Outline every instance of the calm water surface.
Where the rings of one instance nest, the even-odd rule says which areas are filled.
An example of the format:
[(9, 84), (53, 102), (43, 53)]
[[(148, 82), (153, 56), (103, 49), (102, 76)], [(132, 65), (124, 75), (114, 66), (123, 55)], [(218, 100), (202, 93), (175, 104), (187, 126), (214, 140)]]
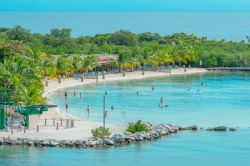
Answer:
[[(64, 91), (59, 91), (51, 95), (51, 102), (58, 104), (61, 110), (65, 110), (65, 103), (69, 104), (69, 112), (84, 119), (88, 118), (86, 111), (87, 105), (90, 105), (90, 120), (102, 121), (103, 95), (107, 89), (108, 94), (106, 98), (106, 107), (108, 112), (107, 123), (123, 124), (140, 119), (147, 121), (169, 123), (180, 125), (188, 125), (197, 124), (204, 127), (209, 127), (217, 125), (222, 125), (244, 127), (250, 127), (249, 117), (250, 113), (250, 73), (210, 73), (208, 74), (180, 76), (176, 76), (171, 78), (159, 78), (131, 81), (124, 81), (116, 83), (100, 83), (98, 86), (94, 85), (87, 85), (65, 90), (70, 94), (66, 102), (64, 96)], [(165, 104), (169, 106), (164, 109), (160, 109), (159, 104), (162, 96)], [(114, 104), (115, 110), (110, 109)], [(204, 82), (204, 86), (201, 86), (201, 82)], [(72, 95), (75, 90), (76, 96)], [(138, 97), (136, 94), (137, 90), (139, 93)], [(80, 93), (82, 93), (82, 98), (80, 99)], [(152, 86), (156, 89), (152, 91)]]
[(54, 166), (61, 165), (66, 166), (73, 165), (102, 166), (100, 165), (118, 166), (134, 166), (143, 165), (147, 166), (154, 165), (189, 166), (233, 166), (237, 165), (242, 166), (250, 166), (250, 160), (249, 156), (250, 152), (250, 130), (240, 130), (236, 132), (225, 132), (219, 133), (203, 131), (199, 132), (184, 132), (152, 142), (134, 145), (118, 147), (90, 149), (78, 149), (56, 148), (44, 148), (22, 147), (16, 147), (0, 146), (0, 165), (7, 166)]
[(136, 33), (147, 32), (155, 32), (163, 34), (161, 35), (166, 35), (179, 32), (192, 33), (199, 36), (205, 36), (211, 39), (216, 39), (220, 40), (223, 39), (240, 41), (241, 40), (246, 39), (246, 35), (250, 36), (250, 12), (0, 12), (0, 25), (6, 27), (12, 27), (16, 25), (21, 25), (31, 30), (32, 32), (47, 33), (53, 28), (58, 28), (67, 27), (72, 29), (72, 33), (74, 36), (87, 35), (94, 35), (98, 33), (108, 33), (116, 31), (120, 29), (127, 29)]
[[(119, 147), (88, 149), (52, 148), (16, 147), (0, 146), (0, 165), (8, 166), (17, 165), (30, 166), (79, 165), (97, 166), (102, 165), (119, 166), (136, 165), (151, 165), (155, 164), (159, 165), (190, 166), (236, 166), (234, 165), (246, 166), (250, 165), (250, 123), (249, 119), (250, 113), (250, 73), (210, 73), (208, 74), (181, 76), (177, 76), (170, 78), (160, 78), (114, 83), (110, 83), (95, 85), (90, 85), (67, 89), (69, 96), (68, 102), (70, 106), (71, 113), (82, 118), (87, 118), (85, 110), (88, 103), (91, 107), (91, 111), (90, 120), (101, 121), (102, 104), (101, 99), (104, 92), (108, 90), (107, 100), (108, 118), (108, 123), (114, 123), (119, 124), (138, 119), (148, 120), (158, 122), (165, 122), (182, 125), (197, 124), (204, 127), (209, 126), (224, 125), (241, 127), (235, 132), (210, 132), (206, 131), (192, 132), (187, 131), (166, 137), (159, 140), (147, 143)], [(50, 95), (51, 101), (57, 104), (63, 109), (65, 103), (63, 91)], [(169, 108), (161, 110), (158, 105), (162, 95), (165, 102)], [(112, 103), (117, 108), (113, 111), (109, 110)], [(83, 99), (79, 98), (79, 92), (83, 93)], [(202, 80), (207, 86), (200, 86)], [(151, 90), (151, 85), (155, 86), (155, 91)], [(78, 94), (74, 98), (73, 91)], [(140, 92), (139, 96), (136, 95), (136, 91)]]

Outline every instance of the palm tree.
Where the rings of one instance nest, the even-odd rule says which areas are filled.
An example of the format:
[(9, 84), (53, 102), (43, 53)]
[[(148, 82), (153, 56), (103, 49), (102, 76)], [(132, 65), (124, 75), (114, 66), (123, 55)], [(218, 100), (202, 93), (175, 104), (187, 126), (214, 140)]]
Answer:
[(37, 89), (37, 87), (31, 86), (24, 89), (24, 96), (26, 100), (25, 104), (28, 105), (41, 104), (45, 104), (47, 102), (47, 98), (43, 97), (41, 97), (43, 92), (42, 89)]
[(97, 61), (95, 56), (89, 56), (91, 55), (87, 56), (83, 59), (82, 68), (83, 71), (87, 76), (89, 71), (94, 69), (96, 67), (96, 63)]
[(58, 56), (56, 62), (56, 71), (58, 78), (59, 84), (61, 81), (60, 74), (61, 74), (65, 75), (67, 71), (68, 72), (72, 72), (73, 70), (73, 65), (72, 65), (70, 60), (65, 56)]
[(150, 51), (148, 49), (144, 49), (140, 51), (139, 51), (137, 56), (137, 60), (142, 70), (142, 75), (146, 74), (145, 73), (144, 71), (145, 69), (145, 65), (148, 61), (150, 56)]
[(160, 63), (159, 57), (157, 53), (155, 53), (149, 57), (148, 62), (151, 66), (152, 65), (154, 71), (155, 69)]
[[(9, 59), (5, 59), (3, 63), (0, 64), (0, 76), (1, 82), (5, 82), (3, 80), (7, 78), (9, 80), (8, 84), (2, 85), (4, 84), (0, 84), (0, 86), (5, 86), (14, 90), (13, 101), (18, 102), (22, 101), (22, 102), (26, 103), (27, 101), (27, 97), (25, 94), (27, 90), (26, 88), (28, 87), (32, 87), (37, 91), (41, 91), (43, 88), (42, 82), (40, 78), (36, 73), (35, 69), (31, 67), (31, 61), (28, 60), (20, 57), (16, 57), (18, 58)], [(42, 99), (43, 98), (41, 92), (37, 97)]]
[(80, 71), (83, 67), (83, 62), (82, 64), (83, 58), (79, 55), (75, 55), (71, 58), (73, 59), (71, 61), (73, 62), (71, 62), (74, 68), (74, 72), (76, 72)]

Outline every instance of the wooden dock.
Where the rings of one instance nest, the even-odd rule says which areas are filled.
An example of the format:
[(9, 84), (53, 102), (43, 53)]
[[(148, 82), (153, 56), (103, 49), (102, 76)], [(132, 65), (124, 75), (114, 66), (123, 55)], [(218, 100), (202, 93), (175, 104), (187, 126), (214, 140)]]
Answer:
[(214, 67), (210, 68), (206, 68), (207, 70), (212, 71), (250, 71), (250, 67)]

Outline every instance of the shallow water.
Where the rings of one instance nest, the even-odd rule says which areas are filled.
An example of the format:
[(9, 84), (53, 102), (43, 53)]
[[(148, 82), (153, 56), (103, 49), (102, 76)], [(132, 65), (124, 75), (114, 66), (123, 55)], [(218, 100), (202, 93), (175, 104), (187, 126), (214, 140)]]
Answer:
[(196, 132), (183, 132), (156, 141), (140, 144), (117, 147), (91, 149), (51, 148), (17, 147), (0, 146), (0, 165), (9, 166), (17, 165), (18, 166), (52, 166), (61, 165), (65, 166), (72, 165), (78, 165), (97, 166), (102, 165), (117, 166), (117, 165), (121, 166), (156, 165), (193, 166), (236, 166), (234, 165), (247, 166), (250, 164), (250, 160), (249, 156), (250, 152), (250, 130), (240, 130), (236, 132), (210, 132), (206, 131)]
[[(107, 123), (115, 123), (119, 124), (138, 119), (177, 124), (197, 124), (204, 127), (222, 125), (241, 127), (235, 132), (216, 132), (202, 131), (194, 132), (186, 131), (173, 135), (162, 138), (156, 141), (132, 145), (103, 148), (82, 149), (70, 148), (45, 148), (17, 146), (0, 146), (0, 165), (9, 166), (18, 165), (25, 166), (84, 165), (92, 166), (107, 165), (111, 166), (158, 165), (191, 166), (236, 166), (234, 165), (246, 166), (250, 165), (250, 123), (249, 119), (250, 113), (250, 73), (211, 73), (185, 76), (175, 76), (171, 78), (158, 78), (125, 82), (101, 84), (97, 86), (93, 85), (68, 89), (69, 93), (68, 101), (70, 106), (70, 113), (86, 119), (86, 105), (90, 103), (91, 109), (90, 120), (101, 121), (102, 105), (101, 98), (106, 89), (108, 90), (107, 100), (108, 116)], [(50, 95), (54, 102), (63, 108), (65, 103), (64, 98), (64, 91)], [(161, 96), (164, 96), (164, 102), (168, 104), (168, 108), (161, 110), (158, 105)], [(109, 109), (113, 103), (116, 108), (113, 112)], [(83, 99), (79, 99), (79, 92), (84, 93)], [(78, 94), (75, 98), (73, 94), (74, 89)], [(202, 81), (208, 86), (200, 86)], [(151, 85), (155, 86), (155, 91), (151, 90)], [(136, 95), (136, 91), (140, 92), (139, 96)]]
[[(108, 112), (107, 123), (124, 124), (141, 119), (147, 121), (169, 123), (179, 125), (189, 125), (196, 124), (203, 127), (210, 127), (220, 125), (239, 127), (250, 127), (249, 117), (250, 113), (250, 73), (210, 73), (208, 74), (201, 74), (182, 76), (175, 76), (171, 78), (158, 78), (130, 81), (124, 81), (117, 83), (100, 83), (98, 86), (94, 85), (88, 85), (67, 89), (68, 94), (68, 98), (65, 102), (64, 91), (59, 92), (50, 95), (51, 102), (58, 104), (61, 110), (65, 110), (65, 103), (69, 104), (69, 113), (85, 119), (89, 118), (91, 120), (102, 121), (103, 101), (103, 93), (107, 90), (108, 94), (106, 97), (106, 109)], [(161, 109), (159, 105), (162, 96), (165, 105), (169, 107)], [(86, 111), (87, 105), (90, 105), (90, 114), (88, 118)], [(82, 99), (78, 96), (82, 92)], [(151, 90), (153, 85), (156, 90)], [(72, 95), (75, 90), (76, 96)], [(115, 109), (111, 110), (113, 104)], [(139, 95), (135, 94), (138, 90)], [(203, 86), (200, 85), (203, 81)]]

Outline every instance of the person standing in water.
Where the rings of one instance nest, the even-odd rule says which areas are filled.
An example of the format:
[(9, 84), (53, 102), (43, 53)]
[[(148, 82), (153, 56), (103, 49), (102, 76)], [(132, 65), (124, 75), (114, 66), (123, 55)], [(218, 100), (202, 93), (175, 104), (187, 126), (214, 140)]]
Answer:
[(163, 95), (160, 100), (160, 104), (159, 104), (161, 108), (163, 105)]
[(68, 113), (68, 104), (65, 104), (66, 113)]
[(139, 91), (137, 91), (136, 95), (137, 93), (137, 97), (139, 95)]
[(74, 92), (74, 97), (76, 94), (74, 90)]
[(114, 105), (112, 105), (111, 108), (112, 112), (115, 108)]
[(81, 98), (81, 94), (83, 93), (80, 93), (80, 100)]
[(90, 106), (88, 105), (86, 110), (87, 112), (88, 120), (89, 118), (90, 110)]
[(66, 90), (64, 94), (65, 96), (65, 100), (67, 100), (67, 92)]
[(153, 86), (151, 87), (152, 91), (155, 90), (155, 87)]
[(165, 106), (164, 103), (163, 99), (164, 100), (162, 95), (160, 102), (159, 106), (160, 106), (161, 109), (165, 107), (168, 107), (167, 103)]

